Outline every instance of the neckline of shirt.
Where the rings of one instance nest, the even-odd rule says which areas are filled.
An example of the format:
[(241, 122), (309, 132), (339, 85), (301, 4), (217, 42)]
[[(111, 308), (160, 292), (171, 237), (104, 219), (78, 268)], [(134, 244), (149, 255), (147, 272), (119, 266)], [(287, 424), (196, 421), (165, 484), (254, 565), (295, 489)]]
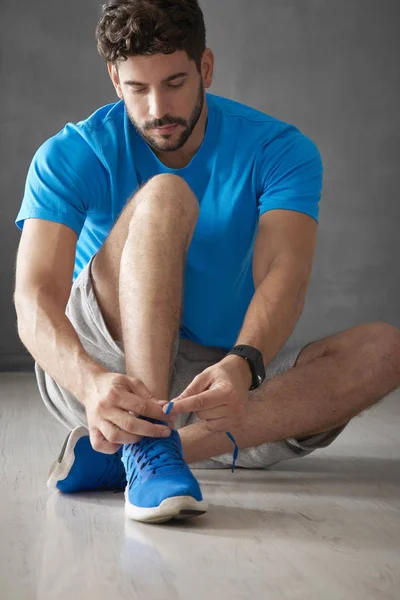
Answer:
[(144, 145), (147, 152), (149, 152), (161, 169), (166, 172), (177, 173), (181, 173), (193, 168), (201, 159), (214, 145), (214, 141), (216, 137), (216, 117), (215, 112), (216, 108), (212, 97), (206, 91), (206, 98), (208, 109), (208, 119), (203, 139), (201, 144), (189, 163), (185, 167), (179, 168), (170, 168), (161, 161), (152, 149), (138, 133), (130, 122), (129, 123), (142, 144)]

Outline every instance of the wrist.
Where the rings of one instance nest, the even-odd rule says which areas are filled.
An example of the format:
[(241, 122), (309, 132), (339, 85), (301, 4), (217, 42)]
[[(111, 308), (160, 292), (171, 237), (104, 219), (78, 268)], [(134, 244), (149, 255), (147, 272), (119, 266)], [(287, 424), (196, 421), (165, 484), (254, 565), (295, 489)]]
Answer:
[(240, 371), (248, 389), (251, 387), (253, 380), (252, 374), (249, 362), (244, 358), (236, 354), (231, 354), (226, 356), (223, 360), (226, 362), (232, 363), (232, 365), (236, 365), (237, 369)]
[(104, 367), (92, 360), (91, 360), (81, 365), (79, 370), (79, 374), (76, 378), (76, 391), (74, 391), (74, 395), (78, 398), (85, 407), (90, 399), (95, 396), (98, 386), (97, 379), (108, 372)]

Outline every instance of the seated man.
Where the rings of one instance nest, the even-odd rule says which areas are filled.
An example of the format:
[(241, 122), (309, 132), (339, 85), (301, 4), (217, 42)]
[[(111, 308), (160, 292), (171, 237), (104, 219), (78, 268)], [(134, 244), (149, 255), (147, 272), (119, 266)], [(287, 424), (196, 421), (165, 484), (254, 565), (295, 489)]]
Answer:
[(282, 460), (303, 456), (332, 443), (352, 418), (400, 385), (400, 331), (388, 323), (364, 324), (292, 350), (284, 347), (302, 312), (315, 249), (322, 180), (322, 162), (315, 144), (295, 127), (242, 104), (204, 91), (212, 84), (214, 56), (206, 45), (203, 15), (196, 0), (186, 4), (155, 0), (142, 3), (125, 1), (104, 6), (97, 29), (98, 46), (120, 101), (100, 108), (84, 121), (66, 126), (37, 150), (29, 170), (24, 197), (16, 222), (22, 233), (17, 260), (15, 300), (20, 338), (33, 356), (40, 393), (49, 411), (70, 430), (60, 454), (51, 469), (48, 484), (66, 493), (90, 489), (125, 489), (125, 515), (141, 521), (158, 522), (203, 514), (208, 507), (190, 467), (229, 468), (232, 461), (244, 468), (266, 468)]

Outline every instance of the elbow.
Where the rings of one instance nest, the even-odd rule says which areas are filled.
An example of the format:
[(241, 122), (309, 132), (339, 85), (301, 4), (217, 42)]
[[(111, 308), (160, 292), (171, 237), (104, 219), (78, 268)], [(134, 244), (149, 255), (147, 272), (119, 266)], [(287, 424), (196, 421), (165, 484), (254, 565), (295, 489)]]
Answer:
[(13, 302), (16, 314), (17, 320), (17, 328), (19, 336), (21, 337), (20, 332), (21, 324), (22, 320), (23, 306), (23, 301), (21, 297), (15, 292), (13, 298)]
[(17, 320), (17, 332), (20, 339), (26, 347), (26, 340), (29, 336), (28, 331), (28, 325), (31, 320), (32, 322), (32, 317), (29, 319), (28, 315), (29, 309), (28, 310), (29, 300), (20, 294), (15, 293), (13, 297)]
[(24, 319), (22, 310), (20, 304), (18, 308), (16, 303), (15, 302), (15, 306), (17, 318), (16, 326), (17, 324), (17, 330), (18, 336), (22, 343), (26, 346), (27, 329), (26, 324), (26, 319)]

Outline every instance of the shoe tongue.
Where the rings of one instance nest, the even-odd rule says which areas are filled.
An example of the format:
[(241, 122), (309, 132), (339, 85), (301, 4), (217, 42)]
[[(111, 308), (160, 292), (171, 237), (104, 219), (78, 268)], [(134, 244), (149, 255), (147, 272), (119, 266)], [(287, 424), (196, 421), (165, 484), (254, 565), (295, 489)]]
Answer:
[[(155, 453), (162, 455), (153, 461), (151, 467), (155, 469), (158, 474), (163, 473), (174, 472), (177, 466), (180, 466), (181, 461), (178, 457), (174, 455), (167, 458), (166, 454), (168, 455), (170, 444), (167, 443), (171, 438), (148, 438), (151, 439), (157, 440), (156, 447), (157, 449), (153, 446)], [(164, 421), (147, 417), (139, 417), (156, 424), (160, 424), (168, 426), (168, 423)], [(159, 464), (165, 461), (165, 464)]]

